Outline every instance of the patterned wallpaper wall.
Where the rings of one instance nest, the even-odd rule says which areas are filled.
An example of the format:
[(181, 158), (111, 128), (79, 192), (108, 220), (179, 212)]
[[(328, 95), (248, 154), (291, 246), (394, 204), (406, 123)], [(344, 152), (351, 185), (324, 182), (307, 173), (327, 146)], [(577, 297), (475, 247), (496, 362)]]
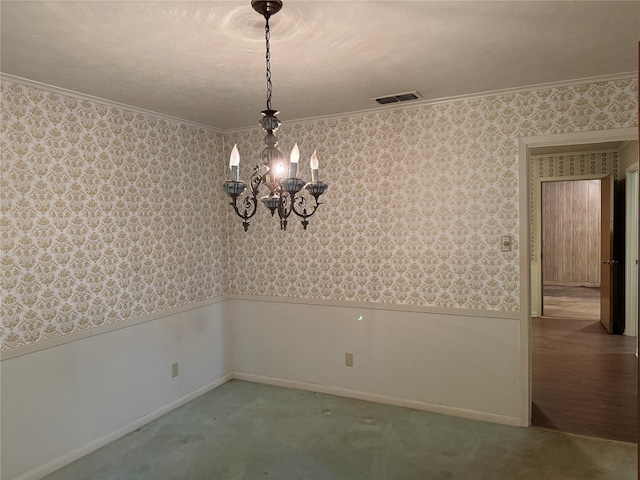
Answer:
[(2, 350), (215, 297), (224, 293), (227, 231), (224, 220), (224, 194), (220, 192), (222, 136), (213, 132), (9, 82), (2, 81), (1, 191), (2, 213), (0, 218), (1, 278), (2, 298), (0, 335)]
[[(263, 206), (246, 234), (220, 189), (232, 145), (237, 142), (242, 156), (241, 175), (245, 178), (260, 150), (263, 133), (258, 129), (221, 135), (209, 131), (3, 81), (1, 198), (2, 350), (231, 293), (390, 303), (425, 306), (513, 311), (519, 310), (517, 137), (542, 134), (636, 126), (637, 79), (623, 80), (450, 102), (335, 119), (285, 125), (279, 133), (285, 152), (297, 141), (301, 149), (300, 175), (309, 179), (308, 156), (318, 148), (321, 178), (330, 184), (320, 211), (311, 220), (308, 234), (294, 221), (284, 234)], [(513, 252), (500, 252), (500, 236), (513, 236)]]
[[(257, 216), (247, 234), (243, 232), (238, 218), (231, 223), (230, 290), (236, 293), (375, 302), (438, 307), (515, 311), (519, 310), (518, 180), (517, 137), (627, 127), (637, 125), (637, 79), (614, 81), (455, 101), (336, 119), (284, 125), (279, 133), (285, 153), (296, 140), (300, 144), (302, 174), (308, 179), (308, 156), (317, 148), (320, 161), (320, 175), (329, 185), (320, 211), (311, 219), (310, 234), (299, 233), (300, 225), (290, 225), (291, 232), (282, 233), (266, 211)], [(225, 135), (225, 158), (236, 142), (244, 159), (258, 158), (262, 135), (258, 129)], [(513, 251), (501, 252), (500, 235), (512, 235)], [(251, 162), (244, 160), (245, 177)]]
[(619, 161), (620, 165), (619, 167), (621, 176), (626, 175), (626, 169), (632, 165), (638, 163), (639, 157), (639, 142), (635, 140), (626, 143), (620, 151), (619, 154)]
[(530, 183), (529, 187), (530, 195), (529, 205), (530, 225), (530, 258), (532, 262), (537, 262), (537, 210), (536, 206), (539, 201), (537, 187), (537, 180), (541, 178), (578, 177), (586, 177), (596, 175), (604, 175), (613, 174), (614, 178), (618, 178), (619, 170), (618, 152), (611, 151), (591, 152), (568, 153), (552, 155), (531, 155), (529, 167), (530, 173)]

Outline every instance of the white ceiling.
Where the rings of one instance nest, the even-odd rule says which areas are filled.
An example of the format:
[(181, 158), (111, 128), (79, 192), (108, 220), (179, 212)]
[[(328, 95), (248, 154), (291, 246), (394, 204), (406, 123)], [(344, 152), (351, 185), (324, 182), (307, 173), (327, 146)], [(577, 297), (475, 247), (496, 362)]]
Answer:
[[(633, 72), (637, 71), (640, 24), (640, 1), (622, 2), (458, 1), (305, 1), (285, 0), (283, 10), (271, 19), (273, 103), (283, 121), (366, 110), (379, 107), (371, 98), (416, 90), (427, 100), (479, 93), (517, 87)], [(230, 1), (1, 1), (1, 71), (8, 74), (223, 129), (231, 129), (255, 125), (265, 105), (264, 19), (250, 7), (250, 0)]]

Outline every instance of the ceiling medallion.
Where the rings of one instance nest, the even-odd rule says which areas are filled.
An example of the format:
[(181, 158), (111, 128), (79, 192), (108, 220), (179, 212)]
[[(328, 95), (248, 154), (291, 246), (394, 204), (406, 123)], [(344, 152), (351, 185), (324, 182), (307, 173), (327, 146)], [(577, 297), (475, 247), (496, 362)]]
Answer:
[(315, 150), (310, 161), (312, 177), (311, 182), (306, 183), (297, 177), (297, 169), (300, 153), (297, 143), (293, 146), (288, 163), (277, 147), (278, 143), (275, 133), (281, 124), (276, 116), (279, 112), (271, 108), (272, 85), (270, 63), (270, 35), (269, 18), (281, 9), (283, 3), (279, 0), (252, 0), (252, 8), (265, 17), (266, 63), (267, 95), (266, 109), (261, 112), (263, 117), (259, 123), (265, 132), (264, 142), (265, 146), (261, 154), (262, 165), (256, 165), (249, 181), (249, 192), (244, 194), (248, 186), (238, 178), (240, 157), (235, 144), (230, 156), (230, 167), (232, 179), (224, 182), (223, 189), (232, 200), (230, 204), (243, 222), (244, 231), (248, 230), (250, 218), (254, 216), (257, 209), (259, 188), (264, 185), (268, 188), (269, 194), (259, 199), (271, 212), (272, 217), (277, 211), (281, 230), (286, 230), (289, 217), (292, 213), (301, 218), (302, 227), (306, 230), (309, 223), (308, 218), (316, 212), (320, 204), (319, 198), (327, 188), (327, 184), (318, 180), (318, 159)]

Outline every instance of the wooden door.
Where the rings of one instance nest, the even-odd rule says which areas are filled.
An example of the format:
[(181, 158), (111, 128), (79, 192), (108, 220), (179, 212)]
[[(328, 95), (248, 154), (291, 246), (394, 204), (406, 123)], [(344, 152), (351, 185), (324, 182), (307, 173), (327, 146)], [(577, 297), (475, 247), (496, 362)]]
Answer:
[(618, 261), (614, 257), (614, 244), (613, 240), (614, 230), (614, 179), (611, 174), (601, 180), (601, 267), (600, 284), (601, 322), (609, 334), (613, 332), (613, 306), (614, 270)]

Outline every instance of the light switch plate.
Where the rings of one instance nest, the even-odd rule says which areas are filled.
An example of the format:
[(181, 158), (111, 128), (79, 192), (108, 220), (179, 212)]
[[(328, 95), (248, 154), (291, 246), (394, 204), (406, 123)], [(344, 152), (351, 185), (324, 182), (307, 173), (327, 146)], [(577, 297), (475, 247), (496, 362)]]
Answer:
[(507, 235), (505, 236), (501, 236), (501, 250), (504, 251), (510, 251), (512, 250), (511, 243), (511, 236)]
[(349, 367), (353, 367), (353, 353), (345, 353), (345, 366)]

